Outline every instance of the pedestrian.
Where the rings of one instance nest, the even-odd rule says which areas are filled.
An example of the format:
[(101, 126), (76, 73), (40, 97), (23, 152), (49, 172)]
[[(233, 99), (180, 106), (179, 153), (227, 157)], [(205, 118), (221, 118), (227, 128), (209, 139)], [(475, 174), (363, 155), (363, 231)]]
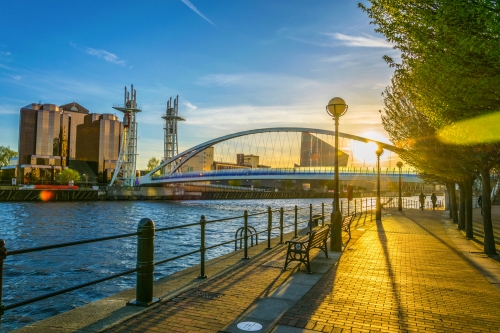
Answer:
[(477, 203), (481, 210), (481, 216), (483, 216), (482, 203), (482, 195), (479, 195), (478, 200), (477, 198)]
[(437, 201), (437, 197), (434, 192), (433, 194), (432, 192), (431, 199), (433, 207), (433, 210), (435, 210), (436, 205)]
[(420, 195), (419, 194), (420, 208), (422, 210), (424, 210), (425, 201), (426, 197), (423, 193), (422, 191)]

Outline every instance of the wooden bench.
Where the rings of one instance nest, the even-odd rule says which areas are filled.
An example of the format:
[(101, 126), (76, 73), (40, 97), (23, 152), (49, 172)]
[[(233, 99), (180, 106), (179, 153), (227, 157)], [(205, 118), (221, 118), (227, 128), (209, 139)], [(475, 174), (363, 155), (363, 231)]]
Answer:
[(346, 246), (347, 244), (351, 239), (351, 231), (350, 227), (353, 220), (354, 219), (354, 215), (348, 215), (344, 217), (342, 221), (342, 230), (348, 234), (349, 238), (343, 245)]
[(310, 249), (315, 248), (322, 249), (328, 259), (327, 240), (329, 236), (330, 232), (330, 225), (325, 225), (325, 226), (307, 233), (307, 235), (303, 237), (296, 240), (287, 241), (288, 246), (285, 263), (283, 270), (286, 270), (289, 262), (294, 261), (298, 261), (305, 264), (309, 273), (312, 273), (310, 266), (310, 260), (309, 255)]

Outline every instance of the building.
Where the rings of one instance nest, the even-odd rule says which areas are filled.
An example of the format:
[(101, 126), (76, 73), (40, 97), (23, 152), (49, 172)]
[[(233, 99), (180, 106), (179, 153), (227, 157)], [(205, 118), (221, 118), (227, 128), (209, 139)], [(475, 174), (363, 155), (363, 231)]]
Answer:
[[(302, 132), (301, 140), (301, 144), (300, 167), (333, 167), (335, 162), (335, 156), (336, 148), (313, 135), (306, 132)], [(347, 166), (349, 155), (339, 150), (339, 166)]]
[(101, 173), (100, 180), (105, 183), (110, 177), (111, 170), (115, 168), (120, 149), (120, 145), (123, 127), (117, 116), (112, 114), (100, 114), (94, 113), (85, 115), (83, 124), (77, 125), (76, 135), (77, 139), (76, 144), (76, 160), (81, 161), (86, 161), (97, 176)]
[(75, 102), (63, 105), (33, 103), (21, 108), (20, 115), (17, 178), (19, 183), (34, 183), (55, 180), (55, 174), (68, 166), (76, 170), (89, 181), (98, 181), (97, 175), (107, 169), (114, 169), (119, 153), (122, 131), (122, 124), (114, 114), (90, 114), (88, 109)]
[(213, 165), (214, 161), (214, 147), (209, 147), (194, 155), (181, 166), (181, 172), (203, 171), (207, 171), (212, 170)]
[(252, 155), (237, 154), (237, 165), (244, 166), (250, 166), (251, 168), (255, 168), (259, 167), (259, 156), (254, 155), (250, 154)]

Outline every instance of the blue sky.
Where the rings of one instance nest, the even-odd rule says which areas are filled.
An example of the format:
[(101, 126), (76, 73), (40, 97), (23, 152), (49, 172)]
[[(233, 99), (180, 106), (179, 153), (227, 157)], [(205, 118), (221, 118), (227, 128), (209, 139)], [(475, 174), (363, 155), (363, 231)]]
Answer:
[(340, 131), (381, 140), (387, 136), (382, 127), (378, 110), (382, 109), (381, 94), (393, 72), (381, 58), (386, 54), (397, 57), (398, 53), (382, 36), (375, 33), (366, 16), (357, 6), (358, 1), (316, 0), (245, 0), (85, 1), (16, 1), (0, 1), (0, 91), (1, 137), (0, 144), (17, 150), (19, 113), (21, 107), (33, 102), (51, 103), (60, 105), (75, 101), (96, 113), (115, 113), (112, 104), (123, 102), (123, 87), (133, 84), (137, 91), (137, 101), (144, 111), (138, 116), (139, 130), (139, 168), (144, 168), (150, 156), (163, 156), (163, 123), (160, 117), (170, 96), (180, 95), (180, 113), (188, 119), (179, 125), (179, 151), (183, 150), (207, 140), (241, 130), (280, 126), (297, 126), (333, 129), (333, 122), (324, 110), (331, 97), (340, 96), (346, 100), (350, 111), (341, 119)]

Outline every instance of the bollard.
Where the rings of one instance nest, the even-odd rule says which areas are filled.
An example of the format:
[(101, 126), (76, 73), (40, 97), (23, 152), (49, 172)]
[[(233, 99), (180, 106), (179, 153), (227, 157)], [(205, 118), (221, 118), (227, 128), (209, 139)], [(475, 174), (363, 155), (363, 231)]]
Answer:
[(268, 242), (267, 249), (271, 249), (271, 238), (272, 220), (272, 210), (270, 206), (268, 206), (268, 229), (267, 231), (268, 235), (267, 240)]
[(138, 270), (137, 272), (136, 293), (136, 299), (127, 303), (127, 305), (144, 306), (149, 306), (159, 301), (159, 298), (153, 298), (154, 264), (154, 248), (155, 226), (154, 222), (150, 219), (144, 218), (139, 222), (137, 232), (138, 230), (137, 255), (137, 262), (136, 266)]
[(4, 307), (2, 302), (2, 298), (3, 278), (3, 265), (5, 258), (6, 260), (7, 252), (5, 246), (6, 242), (2, 239), (0, 239), (0, 321), (4, 311)]
[(313, 228), (312, 213), (312, 204), (310, 204), (309, 209), (309, 228), (311, 232)]
[(248, 254), (248, 212), (246, 209), (244, 212), (244, 257), (241, 259), (249, 259)]
[(294, 238), (297, 238), (298, 236), (298, 209), (297, 205), (295, 205), (294, 210)]
[(197, 278), (207, 278), (207, 276), (205, 273), (205, 254), (206, 252), (205, 235), (206, 219), (204, 215), (202, 215), (200, 221), (200, 229), (201, 227), (200, 234), (200, 274)]
[(282, 206), (280, 209), (280, 244), (283, 244), (283, 234), (284, 226), (283, 228), (284, 216), (284, 209)]
[(324, 202), (322, 202), (322, 226), (324, 226), (325, 218), (324, 206)]

